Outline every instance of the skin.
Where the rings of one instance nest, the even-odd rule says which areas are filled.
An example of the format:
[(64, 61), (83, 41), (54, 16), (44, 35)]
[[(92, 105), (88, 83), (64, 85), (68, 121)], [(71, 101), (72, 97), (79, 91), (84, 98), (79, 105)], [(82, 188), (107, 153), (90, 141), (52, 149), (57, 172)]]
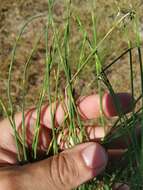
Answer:
[[(107, 153), (101, 145), (95, 142), (105, 136), (104, 129), (98, 126), (85, 126), (85, 130), (91, 142), (80, 144), (70, 149), (66, 149), (67, 145), (66, 139), (63, 143), (60, 132), (56, 138), (62, 151), (60, 154), (48, 158), (41, 161), (21, 166), (18, 164), (17, 155), (13, 131), (7, 118), (0, 122), (0, 132), (1, 136), (0, 141), (0, 189), (7, 190), (25, 190), (23, 189), (32, 190), (53, 190), (62, 189), (66, 190), (74, 188), (100, 174), (105, 168), (109, 157), (117, 156), (120, 145), (117, 142), (117, 146), (113, 149), (117, 149), (115, 154), (109, 149), (110, 155), (107, 155)], [(52, 138), (50, 108), (48, 105), (43, 105), (41, 110), (40, 127), (40, 131), (38, 147), (38, 155), (44, 155), (49, 145)], [(98, 94), (94, 94), (89, 96), (80, 98), (77, 102), (77, 106), (81, 119), (84, 121), (98, 118), (100, 115), (100, 99)], [(29, 110), (25, 113), (26, 141), (28, 148), (31, 149), (33, 133), (37, 115), (34, 108)], [(109, 118), (117, 115), (116, 109), (111, 97), (108, 93), (104, 94), (102, 102), (104, 115)], [(61, 103), (53, 103), (51, 107), (56, 108), (54, 127), (61, 127), (66, 111), (65, 106)], [(131, 112), (131, 96), (125, 92), (117, 94), (123, 113)], [(22, 131), (21, 127), (22, 114), (18, 112), (15, 117), (17, 132), (21, 135)], [(65, 137), (69, 130), (65, 129)], [(79, 132), (78, 125), (77, 127), (77, 133)], [(65, 105), (67, 105), (67, 101), (65, 99)]]

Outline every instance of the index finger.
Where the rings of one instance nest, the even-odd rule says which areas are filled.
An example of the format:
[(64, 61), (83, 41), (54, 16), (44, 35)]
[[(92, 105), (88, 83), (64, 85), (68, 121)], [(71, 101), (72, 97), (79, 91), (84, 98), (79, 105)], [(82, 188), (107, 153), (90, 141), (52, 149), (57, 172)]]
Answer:
[[(84, 119), (94, 119), (100, 116), (101, 112), (101, 104), (102, 106), (102, 110), (105, 116), (107, 117), (111, 117), (116, 116), (118, 115), (118, 111), (116, 103), (114, 99), (111, 94), (106, 92), (103, 97), (100, 103), (100, 96), (97, 94), (91, 95), (84, 98), (79, 104), (79, 108), (80, 112)], [(115, 96), (117, 102), (120, 106), (120, 111), (124, 114), (130, 112), (132, 109), (132, 98), (130, 94), (128, 93), (116, 93)]]
[[(109, 94), (111, 93), (105, 93), (102, 99), (102, 102), (100, 102), (100, 96), (99, 94), (95, 94), (83, 97), (80, 98), (77, 102), (77, 109), (81, 118), (81, 119), (86, 120), (96, 119), (96, 118), (100, 117), (101, 113), (101, 104), (104, 115), (107, 117), (111, 117), (119, 115), (118, 114), (117, 105), (116, 107), (115, 101), (111, 95)], [(51, 107), (47, 105), (43, 106), (41, 110), (41, 123), (49, 128), (51, 128), (51, 124), (52, 120), (51, 115), (51, 108), (52, 108), (54, 116), (55, 116), (54, 119), (55, 127), (61, 125), (64, 120), (66, 114), (66, 110), (65, 108), (66, 106), (68, 110), (68, 104), (66, 100), (65, 99), (64, 103), (56, 103), (56, 102), (51, 105)], [(128, 93), (116, 93), (115, 96), (117, 101), (120, 106), (120, 110), (123, 114), (126, 113), (130, 112), (132, 109), (132, 98), (130, 94)], [(37, 118), (37, 112), (35, 109), (31, 115), (32, 118), (35, 119)]]

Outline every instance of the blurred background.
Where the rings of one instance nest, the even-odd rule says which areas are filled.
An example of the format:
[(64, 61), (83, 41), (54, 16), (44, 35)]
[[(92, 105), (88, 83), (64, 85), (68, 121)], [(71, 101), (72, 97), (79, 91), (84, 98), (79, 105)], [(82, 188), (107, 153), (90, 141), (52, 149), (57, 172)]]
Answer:
[[(0, 95), (7, 105), (7, 81), (12, 49), (19, 31), (25, 22), (31, 17), (38, 14), (48, 13), (48, 5), (47, 0), (0, 0)], [(136, 11), (139, 17), (140, 23), (140, 30), (141, 38), (143, 35), (143, 0), (104, 0), (100, 1), (88, 0), (72, 0), (72, 14), (80, 17), (84, 26), (88, 33), (89, 38), (92, 39), (92, 25), (91, 12), (94, 11), (96, 17), (97, 27), (97, 41), (101, 40), (113, 25), (115, 21), (132, 9)], [(41, 34), (46, 23), (46, 17), (41, 17), (30, 23), (24, 32), (18, 44), (12, 75), (12, 96), (16, 111), (20, 111), (22, 88), (22, 77), (24, 65), (30, 52), (34, 45), (38, 35)], [(26, 107), (32, 106), (38, 99), (43, 79), (45, 65), (44, 67), (45, 59), (45, 44), (44, 37), (41, 36), (38, 46), (37, 51), (31, 59), (31, 65), (28, 72), (26, 91)], [(114, 31), (106, 40), (99, 49), (99, 54), (103, 67), (110, 63), (126, 49), (128, 48), (127, 39), (124, 30), (127, 24), (129, 37), (134, 45), (134, 30), (128, 21), (127, 21), (117, 27)], [(126, 55), (116, 64), (108, 70), (108, 76), (112, 82), (115, 91), (126, 91), (130, 92), (130, 79), (129, 72), (128, 55)], [(96, 92), (96, 82), (97, 84), (94, 60), (93, 62), (92, 60), (86, 66), (78, 78), (76, 86), (76, 92), (78, 96)], [(81, 36), (73, 15), (71, 23), (71, 31), (72, 29), (70, 54), (71, 56), (70, 62), (74, 74), (76, 70), (75, 66), (77, 62), (79, 46), (81, 42)], [(65, 1), (61, 0), (56, 0), (53, 10), (55, 21), (62, 34), (65, 20)], [(134, 61), (134, 72), (136, 93), (138, 89), (140, 83), (139, 66), (136, 62), (137, 61), (136, 50), (134, 50), (133, 63)], [(64, 87), (64, 78), (61, 71), (61, 83)], [(3, 115), (2, 109), (0, 107), (0, 117), (4, 116)], [(54, 83), (52, 89), (54, 92)], [(49, 44), (53, 42), (49, 40)], [(54, 61), (58, 63), (58, 59)], [(52, 40), (52, 33), (51, 38)]]

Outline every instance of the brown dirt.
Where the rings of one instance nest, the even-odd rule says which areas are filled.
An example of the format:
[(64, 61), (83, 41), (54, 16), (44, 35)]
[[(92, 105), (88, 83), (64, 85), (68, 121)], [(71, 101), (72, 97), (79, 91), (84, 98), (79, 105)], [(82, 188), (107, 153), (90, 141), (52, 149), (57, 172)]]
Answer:
[[(41, 13), (47, 13), (48, 6), (47, 4), (47, 0), (41, 0), (40, 2), (37, 0), (0, 0), (0, 95), (7, 105), (7, 97), (6, 93), (7, 89), (7, 84), (8, 70), (10, 62), (12, 49), (18, 33), (24, 22), (31, 16)], [(16, 60), (14, 64), (12, 79), (12, 92), (13, 100), (16, 110), (20, 110), (22, 86), (21, 88), (22, 80), (23, 66), (27, 59), (28, 55), (34, 44), (38, 34), (40, 34), (45, 24), (45, 18), (41, 18), (33, 22), (25, 31), (20, 41), (16, 55)], [(28, 73), (27, 96), (26, 95), (27, 101), (26, 107), (33, 105), (37, 101), (42, 83), (44, 71), (44, 59), (45, 49), (44, 38), (42, 37), (39, 44), (37, 53), (32, 57), (32, 64)], [(102, 54), (101, 60), (105, 65), (109, 63), (127, 47), (124, 36), (122, 34), (122, 27), (119, 27), (106, 41), (98, 52)], [(97, 10), (96, 14), (98, 19), (98, 38), (101, 39), (111, 26), (115, 18), (117, 11), (117, 5), (111, 0), (109, 1), (103, 1), (97, 4)], [(117, 91), (129, 91), (130, 86), (129, 73), (128, 58), (126, 55), (122, 60), (108, 71), (108, 75), (114, 86)], [(82, 72), (78, 82), (77, 88), (78, 94), (87, 94), (95, 91), (96, 80), (93, 62), (91, 60), (91, 63), (87, 65), (84, 71)], [(81, 1), (75, 0), (73, 3), (73, 10), (76, 14), (80, 15), (86, 28), (91, 36), (91, 18), (90, 11), (92, 6), (91, 1)], [(64, 5), (62, 0), (56, 2), (54, 9), (54, 15), (56, 21), (63, 31), (64, 13)], [(73, 23), (73, 37), (72, 42), (73, 48), (72, 53), (72, 60), (71, 64), (74, 65), (77, 60), (77, 50), (80, 39), (80, 35), (77, 35), (77, 30)], [(136, 52), (134, 52), (135, 84), (137, 90), (139, 87), (139, 66), (136, 62)], [(129, 1), (119, 1), (120, 8), (126, 12), (129, 8)], [(138, 8), (138, 12), (141, 16), (141, 11), (142, 5), (140, 0), (133, 2), (134, 6)], [(133, 32), (129, 32), (131, 37), (133, 36)]]

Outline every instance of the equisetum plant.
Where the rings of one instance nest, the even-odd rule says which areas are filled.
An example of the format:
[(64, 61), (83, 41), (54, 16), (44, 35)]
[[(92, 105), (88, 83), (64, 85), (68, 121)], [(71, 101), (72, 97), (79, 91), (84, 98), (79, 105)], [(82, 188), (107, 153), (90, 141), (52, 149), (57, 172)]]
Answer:
[[(121, 164), (117, 166), (117, 164), (108, 166), (106, 171), (100, 176), (85, 184), (78, 188), (80, 190), (89, 189), (111, 189), (112, 185), (116, 183), (128, 184), (133, 189), (142, 189), (141, 183), (143, 174), (143, 141), (142, 136), (143, 132), (142, 128), (143, 122), (143, 75), (142, 60), (141, 41), (139, 29), (139, 19), (135, 11), (132, 9), (125, 14), (117, 18), (110, 29), (100, 41), (97, 38), (96, 16), (94, 10), (91, 12), (92, 34), (92, 40), (88, 33), (81, 18), (77, 15), (72, 13), (72, 5), (71, 1), (66, 1), (65, 20), (63, 29), (61, 33), (54, 19), (53, 13), (54, 1), (48, 0), (48, 15), (41, 14), (31, 17), (23, 26), (20, 31), (13, 48), (12, 57), (9, 69), (8, 83), (7, 90), (9, 104), (8, 108), (0, 97), (0, 103), (5, 113), (9, 120), (14, 132), (18, 158), (20, 164), (25, 164), (29, 162), (33, 162), (41, 159), (40, 154), (41, 149), (44, 153), (42, 159), (57, 153), (65, 148), (69, 148), (79, 143), (89, 141), (90, 133), (95, 131), (89, 127), (85, 129), (83, 120), (80, 118), (84, 116), (77, 107), (79, 100), (76, 95), (76, 83), (81, 74), (89, 63), (92, 62), (96, 72), (95, 80), (97, 81), (96, 90), (97, 88), (100, 98), (100, 117), (99, 121), (100, 125), (106, 129), (107, 120), (104, 116), (102, 108), (102, 104), (103, 88), (108, 91), (114, 102), (119, 117), (112, 124), (111, 130), (107, 134), (104, 139), (100, 139), (100, 143), (107, 149), (118, 139), (129, 137), (130, 141), (130, 145), (120, 160)], [(21, 108), (22, 114), (22, 119), (20, 125), (16, 126), (14, 114), (15, 112), (11, 94), (11, 80), (13, 68), (15, 61), (18, 44), (26, 28), (33, 22), (44, 16), (45, 24), (42, 32), (37, 36), (35, 44), (28, 57), (24, 67), (22, 86), (23, 87)], [(30, 109), (26, 109), (26, 89), (28, 70), (31, 64), (31, 58), (36, 54), (41, 36), (44, 36), (45, 42), (45, 72), (43, 82), (38, 101), (34, 107)], [(115, 94), (113, 86), (108, 77), (108, 72), (114, 65), (118, 65), (120, 60), (125, 56), (128, 56), (130, 70), (129, 74), (130, 78), (133, 111), (129, 114), (122, 113), (120, 103)], [(109, 37), (119, 25), (123, 25), (124, 32), (126, 36), (128, 47), (122, 54), (109, 64), (104, 66), (100, 58), (99, 50)], [(73, 17), (81, 37), (81, 44), (79, 50), (79, 57), (77, 57), (77, 62), (73, 69), (71, 65), (71, 56), (72, 21)], [(135, 90), (134, 85), (136, 81), (134, 80), (133, 59), (134, 51), (137, 55), (136, 64), (139, 64), (140, 68), (141, 91), (139, 96), (135, 98)], [(131, 24), (135, 33), (135, 43), (128, 39), (128, 23), (132, 23)], [(141, 140), (139, 143), (136, 134), (136, 125), (141, 124)], [(58, 115), (58, 111), (62, 109), (64, 116), (62, 123)], [(47, 122), (46, 118), (47, 114), (51, 117)], [(61, 78), (65, 83), (61, 84)], [(49, 44), (49, 39), (53, 42)], [(45, 122), (48, 127), (50, 128), (45, 127)], [(48, 102), (45, 105), (45, 100)]]

